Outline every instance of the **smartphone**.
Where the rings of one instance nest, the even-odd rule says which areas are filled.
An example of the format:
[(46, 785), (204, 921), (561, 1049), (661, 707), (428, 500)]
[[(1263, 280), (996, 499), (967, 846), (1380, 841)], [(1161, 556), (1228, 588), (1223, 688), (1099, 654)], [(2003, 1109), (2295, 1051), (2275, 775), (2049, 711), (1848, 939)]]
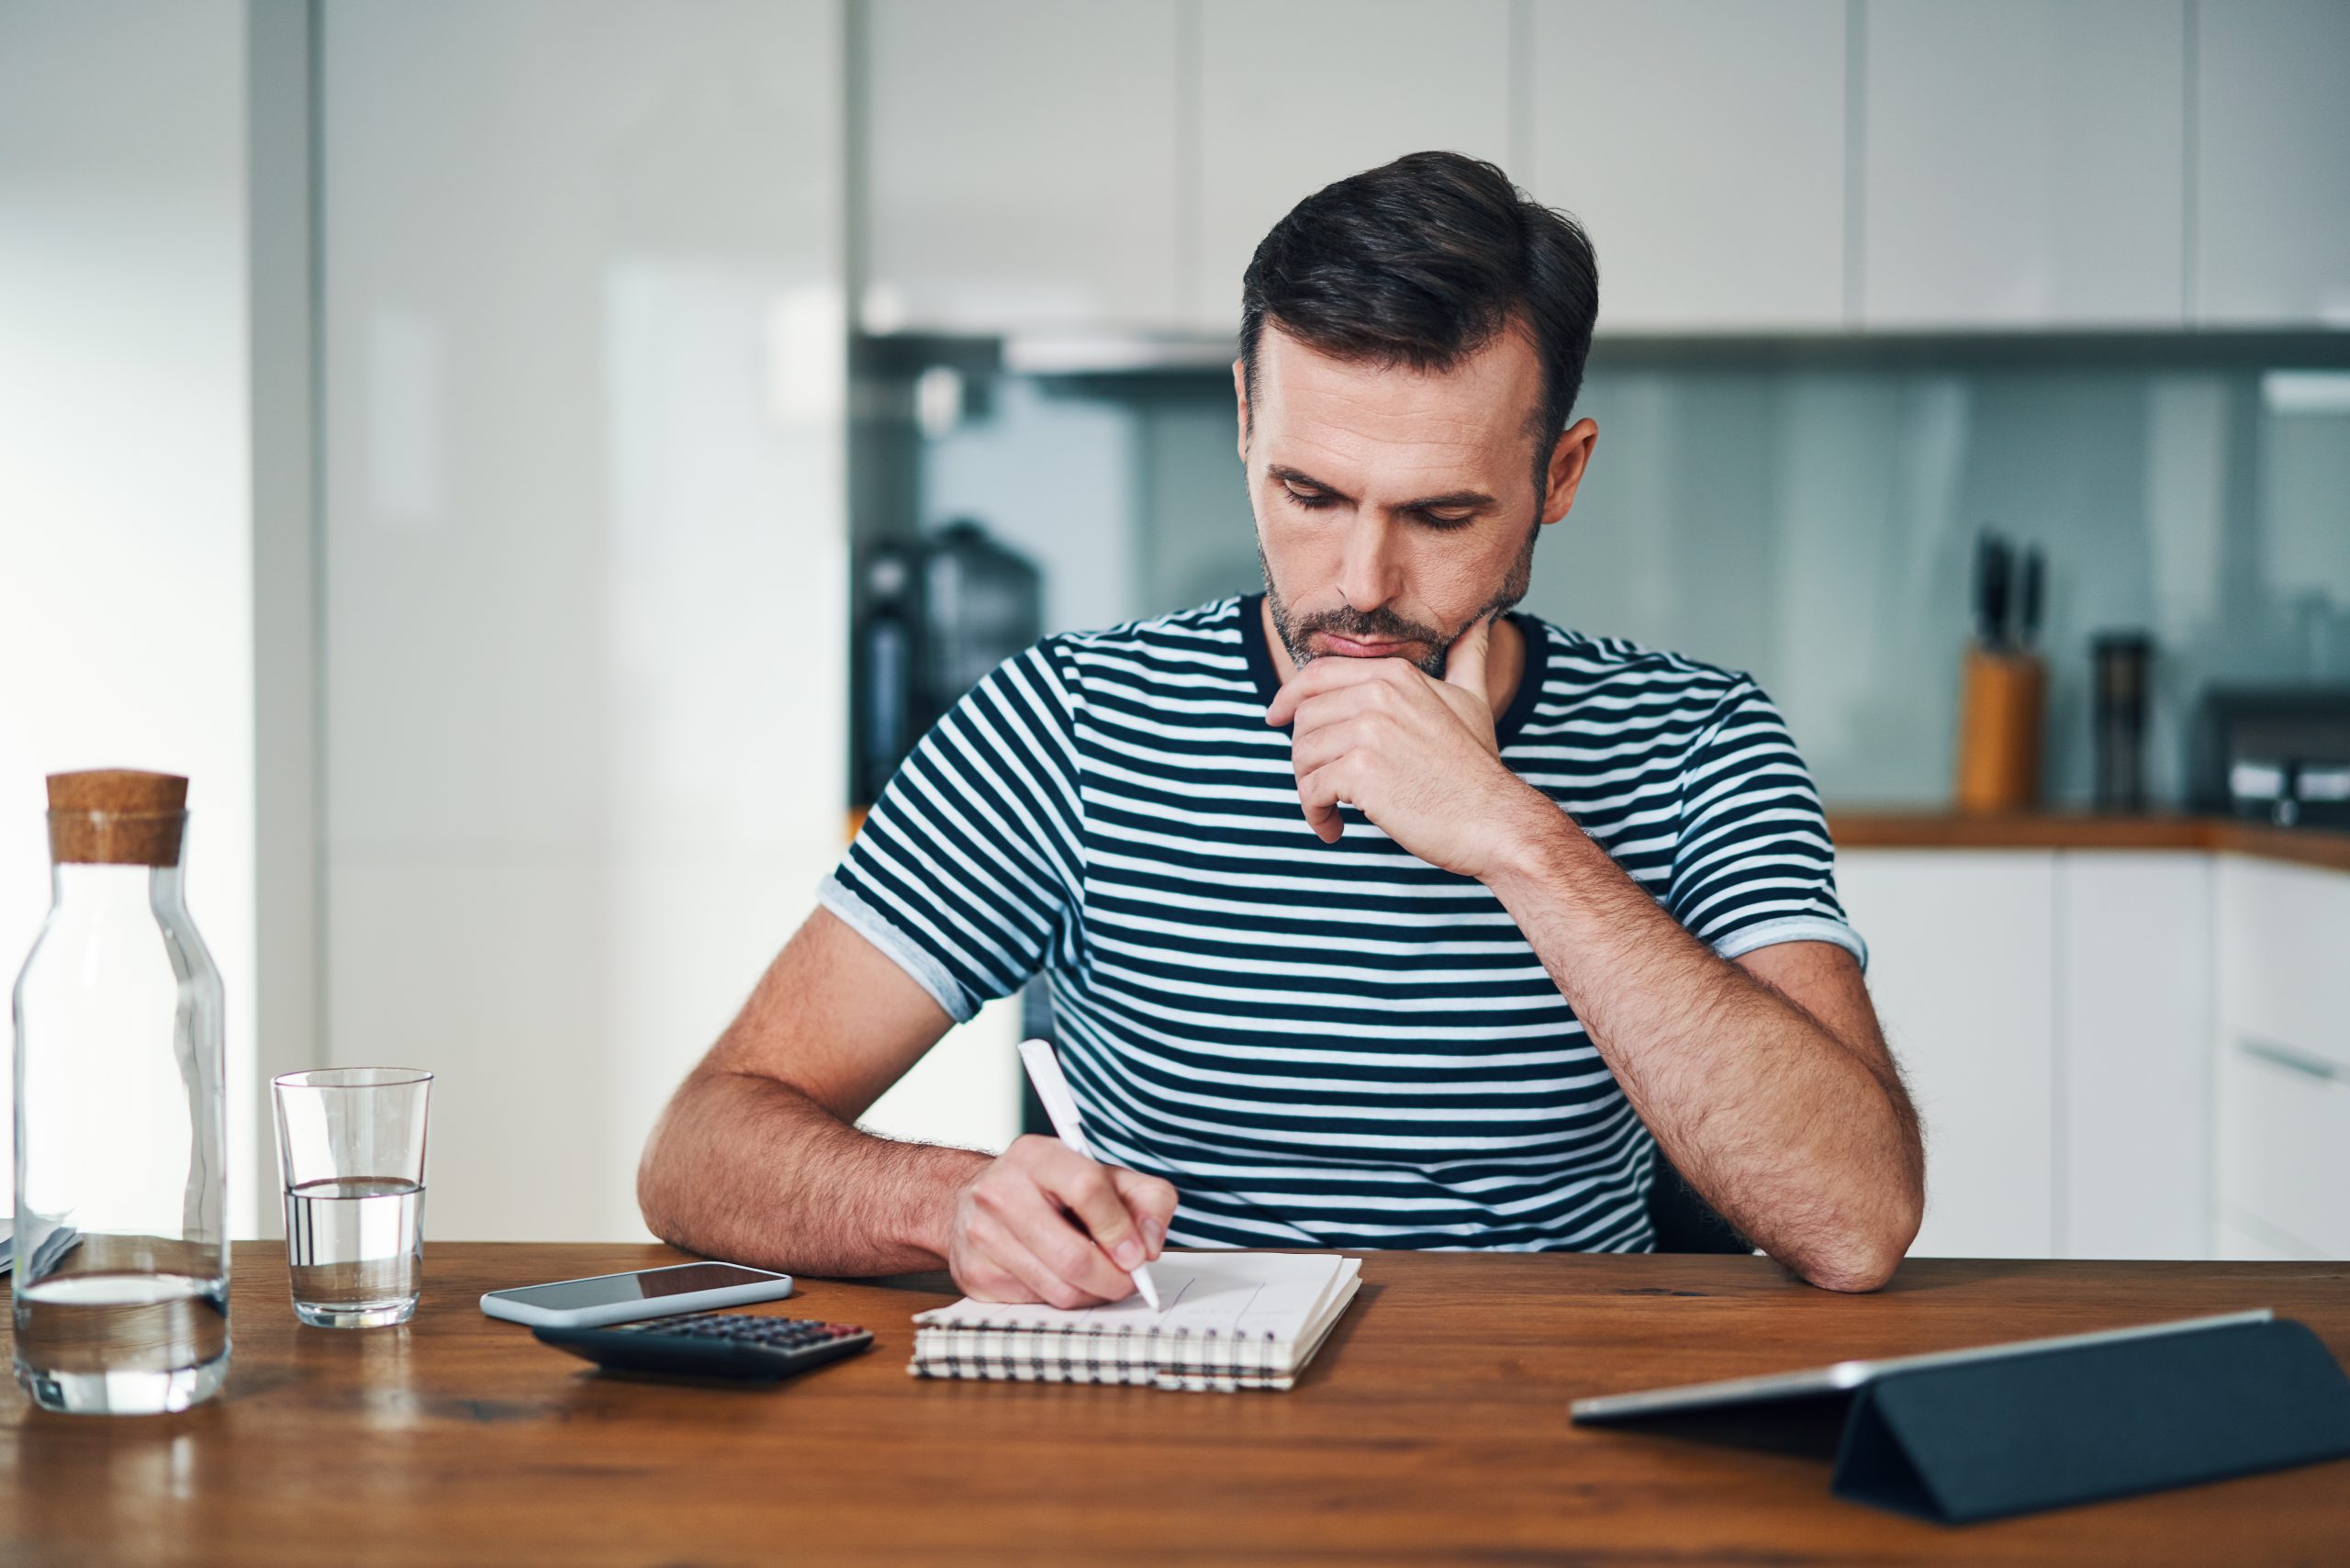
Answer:
[(794, 1292), (793, 1277), (725, 1262), (696, 1262), (488, 1292), (481, 1297), (481, 1309), (490, 1316), (534, 1326), (588, 1327), (787, 1298)]

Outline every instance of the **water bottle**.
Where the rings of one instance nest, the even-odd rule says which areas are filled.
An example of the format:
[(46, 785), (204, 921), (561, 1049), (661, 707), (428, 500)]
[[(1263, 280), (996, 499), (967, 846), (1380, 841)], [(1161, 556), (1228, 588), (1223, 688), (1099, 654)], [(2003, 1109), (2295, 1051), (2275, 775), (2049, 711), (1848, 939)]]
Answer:
[(15, 1368), (20, 1383), (39, 1406), (70, 1413), (135, 1414), (180, 1410), (213, 1395), (225, 1381), (229, 1358), (222, 980), (184, 904), (185, 778), (108, 769), (49, 778), (52, 907), (15, 987)]

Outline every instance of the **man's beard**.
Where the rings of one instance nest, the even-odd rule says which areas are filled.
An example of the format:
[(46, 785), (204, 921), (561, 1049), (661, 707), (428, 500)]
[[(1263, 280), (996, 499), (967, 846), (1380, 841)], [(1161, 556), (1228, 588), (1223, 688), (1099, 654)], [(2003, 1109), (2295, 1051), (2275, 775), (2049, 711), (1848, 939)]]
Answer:
[(1531, 561), (1541, 531), (1539, 520), (1530, 527), (1526, 543), (1497, 594), (1449, 633), (1404, 620), (1384, 606), (1363, 612), (1343, 604), (1337, 610), (1295, 621), (1274, 582), (1259, 539), (1258, 552), (1266, 585), (1267, 604), (1276, 631), (1297, 667), (1303, 667), (1317, 656), (1307, 642), (1316, 631), (1358, 640), (1413, 642), (1427, 647), (1427, 655), (1409, 660), (1430, 678), (1441, 679), (1451, 644), (1483, 617), (1506, 611), (1521, 601), (1530, 587)]

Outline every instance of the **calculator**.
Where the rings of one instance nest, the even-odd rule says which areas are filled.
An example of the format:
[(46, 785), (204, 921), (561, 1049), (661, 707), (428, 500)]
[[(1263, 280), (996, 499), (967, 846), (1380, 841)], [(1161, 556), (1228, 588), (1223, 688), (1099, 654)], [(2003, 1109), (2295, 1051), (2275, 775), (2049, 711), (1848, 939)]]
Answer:
[(773, 1382), (865, 1350), (874, 1343), (871, 1333), (861, 1327), (744, 1313), (712, 1312), (605, 1327), (532, 1327), (536, 1338), (610, 1370), (764, 1382)]

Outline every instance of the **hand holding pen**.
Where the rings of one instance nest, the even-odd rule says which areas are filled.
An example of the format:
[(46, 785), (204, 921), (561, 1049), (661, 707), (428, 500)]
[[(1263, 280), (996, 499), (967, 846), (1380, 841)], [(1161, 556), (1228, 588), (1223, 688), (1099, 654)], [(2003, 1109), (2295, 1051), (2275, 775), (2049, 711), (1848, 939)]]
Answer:
[[(1061, 1138), (1023, 1136), (960, 1192), (946, 1250), (957, 1284), (974, 1299), (1078, 1307), (1118, 1300), (1140, 1291), (1150, 1300), (1146, 1263), (1159, 1254), (1179, 1195), (1168, 1182), (1093, 1160), (1085, 1143), (1070, 1099), (1059, 1113), (1039, 1083), (1049, 1114), (1071, 1118)], [(1050, 1068), (1053, 1082), (1060, 1082), (1057, 1061)]]

